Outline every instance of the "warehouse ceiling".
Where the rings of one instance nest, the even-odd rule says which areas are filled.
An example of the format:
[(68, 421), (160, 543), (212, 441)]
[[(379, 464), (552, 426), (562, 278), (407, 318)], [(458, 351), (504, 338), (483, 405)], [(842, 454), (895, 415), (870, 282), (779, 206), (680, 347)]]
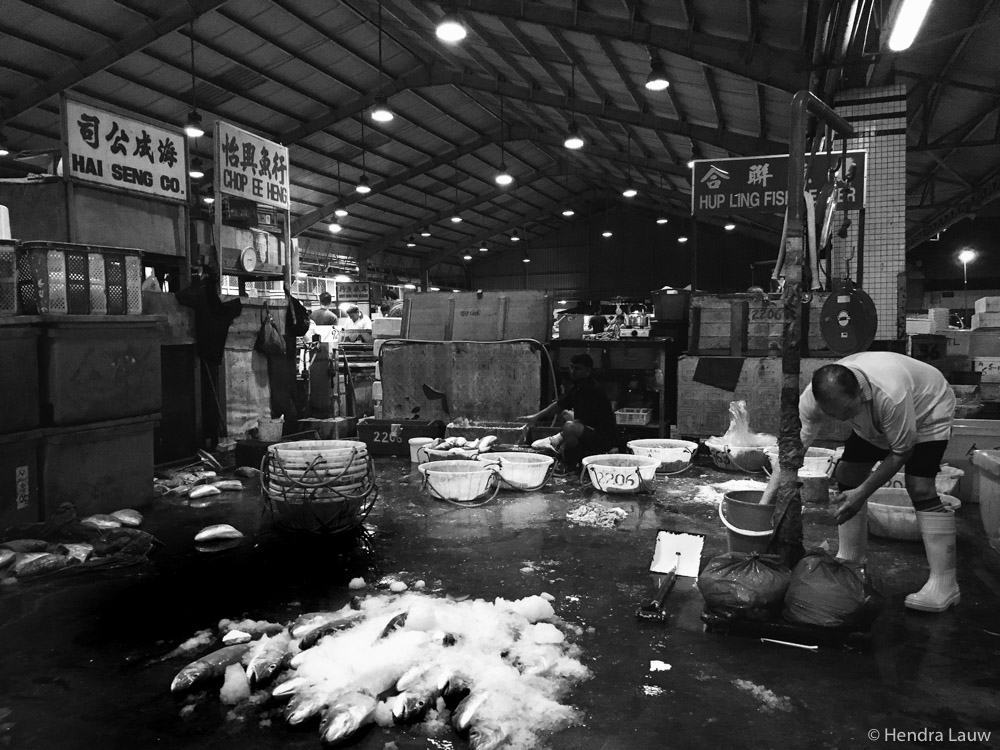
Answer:
[[(0, 158), (3, 177), (43, 169), (46, 156), (59, 151), (59, 92), (68, 91), (166, 123), (182, 125), (193, 106), (209, 125), (219, 118), (290, 147), (293, 235), (329, 240), (363, 264), (394, 256), (428, 268), (439, 263), (460, 264), (463, 250), (481, 245), (503, 252), (514, 229), (534, 237), (554, 236), (566, 225), (561, 209), (572, 201), (577, 221), (618, 201), (628, 182), (638, 183), (634, 203), (656, 213), (687, 215), (690, 203), (689, 159), (787, 152), (790, 103), (793, 92), (808, 88), (828, 102), (840, 88), (901, 82), (909, 85), (908, 244), (911, 248), (959, 219), (984, 210), (1000, 191), (1000, 56), (991, 51), (1000, 22), (997, 0), (935, 1), (915, 45), (901, 54), (885, 53), (884, 30), (895, 8), (892, 0), (465, 0), (449, 4), (411, 0), (193, 0), (171, 4), (158, 0), (5, 0), (0, 26), (0, 123), (12, 155)], [(469, 33), (463, 41), (447, 45), (435, 36), (435, 25), (446, 12), (456, 12)], [(396, 119), (381, 125), (368, 116), (378, 97), (386, 97)], [(661, 66), (671, 85), (661, 92), (644, 87), (653, 65)], [(781, 223), (766, 218), (740, 228), (777, 237)], [(192, 153), (211, 165), (212, 140), (208, 134), (191, 144)], [(573, 152), (562, 145), (571, 124), (585, 137), (585, 147)], [(337, 236), (327, 230), (339, 200), (349, 211)], [(516, 178), (507, 188), (493, 182), (502, 161)], [(366, 197), (353, 191), (363, 173), (374, 187)], [(449, 221), (457, 207), (464, 221)], [(209, 170), (200, 190), (212, 184)]]

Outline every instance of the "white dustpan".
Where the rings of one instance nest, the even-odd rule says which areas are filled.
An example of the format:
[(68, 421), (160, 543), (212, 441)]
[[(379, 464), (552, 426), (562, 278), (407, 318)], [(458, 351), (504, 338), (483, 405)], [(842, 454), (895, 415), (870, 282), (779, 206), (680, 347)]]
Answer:
[(676, 564), (676, 575), (692, 577), (697, 577), (700, 569), (701, 555), (705, 539), (704, 535), (698, 534), (675, 532), (662, 529), (658, 531), (652, 562), (649, 569), (651, 573), (666, 574), (671, 572)]

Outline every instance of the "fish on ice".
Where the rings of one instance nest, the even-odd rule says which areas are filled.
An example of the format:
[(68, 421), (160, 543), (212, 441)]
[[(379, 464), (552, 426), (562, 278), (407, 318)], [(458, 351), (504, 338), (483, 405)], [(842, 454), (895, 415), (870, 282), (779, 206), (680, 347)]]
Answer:
[(287, 663), (291, 639), (288, 631), (282, 631), (272, 637), (265, 635), (255, 644), (245, 657), (246, 665), (246, 672), (252, 688), (264, 685), (271, 681), (281, 668)]
[(325, 710), (320, 727), (321, 740), (328, 744), (335, 744), (344, 741), (354, 734), (362, 727), (373, 722), (377, 702), (375, 698), (365, 693), (359, 692), (349, 692), (338, 697), (332, 705)]
[(246, 652), (250, 647), (250, 643), (242, 643), (223, 647), (190, 663), (177, 673), (171, 684), (171, 692), (180, 693), (190, 690), (196, 686), (221, 677), (225, 674), (225, 669), (230, 665), (240, 662)]

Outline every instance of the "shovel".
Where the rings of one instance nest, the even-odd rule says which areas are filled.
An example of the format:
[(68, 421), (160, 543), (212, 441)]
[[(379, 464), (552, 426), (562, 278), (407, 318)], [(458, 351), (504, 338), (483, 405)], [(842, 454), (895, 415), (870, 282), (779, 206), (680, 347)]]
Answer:
[(665, 623), (668, 616), (662, 604), (674, 585), (677, 576), (698, 577), (702, 551), (705, 539), (704, 535), (674, 532), (660, 529), (658, 532), (650, 572), (665, 575), (652, 599), (638, 608), (636, 612), (636, 619), (641, 622)]

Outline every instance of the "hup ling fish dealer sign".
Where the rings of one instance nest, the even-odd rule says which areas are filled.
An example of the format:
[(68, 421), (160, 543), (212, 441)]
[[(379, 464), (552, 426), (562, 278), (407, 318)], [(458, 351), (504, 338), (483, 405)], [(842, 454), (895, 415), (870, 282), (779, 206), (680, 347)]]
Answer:
[(216, 164), (221, 166), (217, 176), (217, 186), (221, 193), (236, 196), (260, 203), (267, 204), (288, 211), (290, 207), (288, 149), (280, 144), (267, 140), (222, 121), (216, 121), (215, 142)]
[[(762, 213), (784, 213), (787, 200), (788, 154), (765, 156), (696, 160), (692, 168), (692, 215), (704, 215)], [(838, 210), (852, 210), (864, 207), (865, 160), (866, 150), (850, 150), (844, 157), (843, 170), (837, 169), (836, 179), (843, 179), (843, 174), (853, 166), (854, 176), (845, 187), (838, 188), (837, 205)], [(842, 154), (838, 151), (829, 154), (821, 153), (805, 157), (808, 166), (806, 189), (815, 195), (829, 180), (828, 170), (837, 167)]]

